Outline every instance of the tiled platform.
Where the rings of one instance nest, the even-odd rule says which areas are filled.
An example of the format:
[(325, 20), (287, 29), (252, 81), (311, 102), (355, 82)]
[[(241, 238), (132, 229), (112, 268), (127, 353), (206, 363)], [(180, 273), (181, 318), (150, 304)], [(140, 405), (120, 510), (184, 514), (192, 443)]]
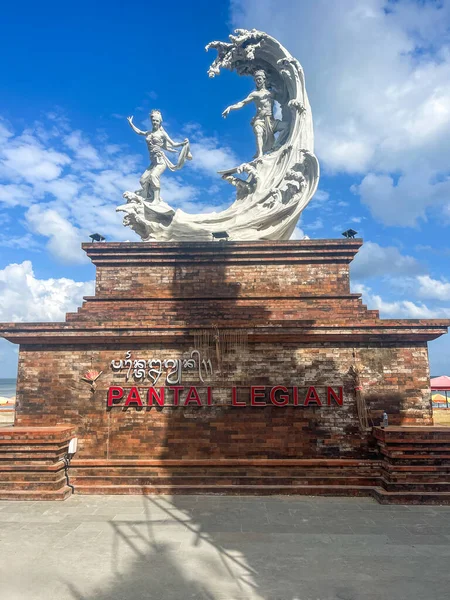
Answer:
[(450, 507), (430, 506), (383, 506), (368, 498), (183, 496), (75, 496), (63, 503), (35, 502), (0, 502), (0, 598), (10, 600), (316, 600), (440, 600), (447, 597), (450, 581)]

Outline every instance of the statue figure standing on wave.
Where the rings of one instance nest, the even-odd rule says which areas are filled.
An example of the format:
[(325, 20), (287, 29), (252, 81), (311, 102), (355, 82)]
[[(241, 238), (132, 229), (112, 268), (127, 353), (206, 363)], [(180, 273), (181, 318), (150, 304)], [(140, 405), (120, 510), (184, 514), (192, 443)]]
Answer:
[[(256, 104), (256, 114), (251, 122), (256, 138), (257, 151), (255, 158), (261, 158), (265, 152), (269, 152), (278, 148), (284, 143), (289, 132), (289, 123), (275, 118), (273, 112), (276, 91), (267, 87), (267, 75), (263, 69), (254, 72), (253, 76), (255, 83), (257, 89), (249, 94), (245, 99), (235, 104), (228, 107), (223, 111), (222, 115), (225, 119), (230, 111), (239, 109), (252, 102)], [(279, 132), (278, 140), (275, 140), (275, 133)]]
[[(167, 167), (172, 171), (176, 171), (182, 168), (186, 160), (191, 160), (192, 156), (190, 152), (189, 141), (187, 138), (182, 142), (176, 143), (171, 139), (165, 130), (162, 125), (162, 116), (160, 110), (152, 110), (150, 114), (150, 118), (152, 125), (152, 131), (142, 131), (133, 124), (133, 115), (127, 118), (128, 122), (135, 133), (145, 136), (150, 158), (150, 165), (141, 177), (140, 182), (143, 191), (136, 192), (146, 200), (155, 203), (160, 203), (160, 177)], [(175, 148), (182, 148), (176, 164), (173, 164), (166, 155), (163, 150), (170, 152), (176, 152)]]

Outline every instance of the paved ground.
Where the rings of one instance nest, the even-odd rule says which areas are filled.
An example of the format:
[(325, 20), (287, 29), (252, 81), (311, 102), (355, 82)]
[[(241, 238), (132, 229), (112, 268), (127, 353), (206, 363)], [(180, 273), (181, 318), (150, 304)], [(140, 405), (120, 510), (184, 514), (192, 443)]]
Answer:
[(384, 507), (369, 499), (342, 499), (291, 497), (275, 497), (153, 496), (74, 496), (64, 503), (24, 502), (0, 502), (0, 600), (248, 600), (443, 600), (449, 597), (450, 573), (450, 507)]

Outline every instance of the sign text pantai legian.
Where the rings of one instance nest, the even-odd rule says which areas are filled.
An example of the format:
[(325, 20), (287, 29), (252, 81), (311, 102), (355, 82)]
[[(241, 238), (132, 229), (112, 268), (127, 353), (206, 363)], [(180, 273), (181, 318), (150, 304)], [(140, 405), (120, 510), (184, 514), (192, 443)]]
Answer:
[[(224, 406), (241, 407), (262, 407), (272, 405), (278, 407), (339, 406), (343, 406), (343, 387), (319, 386), (300, 387), (276, 385), (277, 386), (259, 386), (220, 388), (222, 393), (220, 403), (214, 402), (214, 389), (209, 386), (169, 386), (144, 388), (135, 386), (124, 388), (120, 386), (112, 386), (107, 389), (107, 410), (116, 407), (126, 408), (130, 407), (141, 408), (163, 407), (167, 406), (180, 407), (196, 406), (201, 407)], [(228, 401), (223, 403), (223, 392), (229, 394)]]

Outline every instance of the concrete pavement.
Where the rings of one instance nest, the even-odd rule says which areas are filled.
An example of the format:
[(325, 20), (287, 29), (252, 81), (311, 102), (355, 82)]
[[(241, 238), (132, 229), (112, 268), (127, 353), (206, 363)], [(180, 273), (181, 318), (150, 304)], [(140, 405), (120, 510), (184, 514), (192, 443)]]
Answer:
[(75, 496), (64, 502), (0, 502), (0, 600), (7, 600), (371, 600), (442, 600), (447, 597), (450, 583), (450, 507), (424, 506), (382, 506), (367, 498), (175, 496)]

